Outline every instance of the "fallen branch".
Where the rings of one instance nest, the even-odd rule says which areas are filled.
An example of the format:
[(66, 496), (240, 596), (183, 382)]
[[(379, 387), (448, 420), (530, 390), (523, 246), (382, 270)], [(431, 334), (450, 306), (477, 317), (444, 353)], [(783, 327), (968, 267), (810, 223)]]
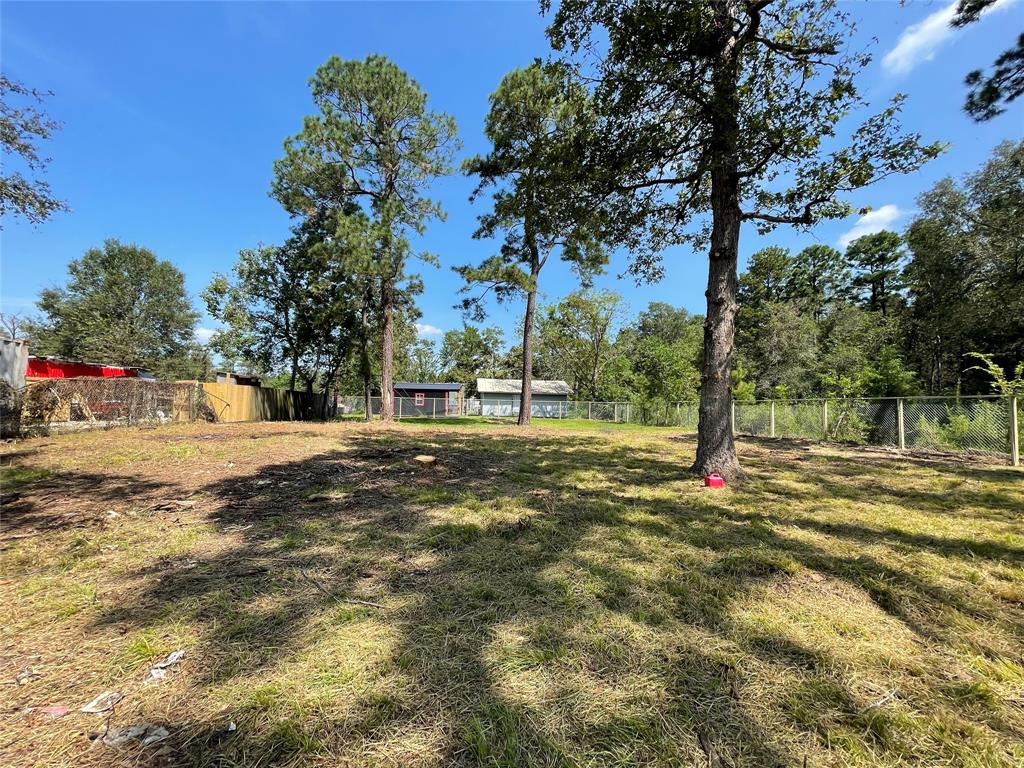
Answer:
[(325, 594), (341, 604), (353, 604), (381, 609), (385, 609), (384, 605), (378, 603), (352, 598), (344, 598), (339, 596), (330, 590), (306, 572), (304, 568), (299, 568), (301, 575), (321, 591)]

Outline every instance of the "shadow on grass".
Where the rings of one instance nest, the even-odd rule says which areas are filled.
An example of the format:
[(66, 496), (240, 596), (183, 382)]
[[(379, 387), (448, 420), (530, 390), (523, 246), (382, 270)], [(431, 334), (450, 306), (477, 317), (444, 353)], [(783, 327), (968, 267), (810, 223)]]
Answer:
[[(135, 475), (128, 475), (69, 471), (54, 473), (47, 470), (24, 469), (24, 477), (5, 477), (2, 505), (3, 524), (0, 539), (40, 534), (48, 530), (88, 527), (103, 524), (102, 510), (95, 509), (96, 505), (139, 500), (168, 487), (165, 483)], [(81, 502), (84, 498), (89, 502), (84, 510)], [(65, 502), (73, 502), (70, 509), (65, 508)], [(19, 468), (4, 468), (14, 472)]]
[[(984, 618), (993, 612), (898, 564), (880, 562), (856, 546), (871, 541), (959, 555), (968, 541), (823, 523), (803, 516), (783, 522), (848, 541), (846, 554), (823, 551), (778, 531), (783, 520), (768, 513), (736, 511), (737, 501), (758, 509), (758, 483), (767, 482), (768, 461), (753, 461), (753, 484), (730, 495), (692, 494), (685, 504), (646, 491), (689, 483), (690, 456), (666, 457), (643, 445), (617, 445), (597, 437), (387, 433), (349, 436), (343, 447), (299, 461), (268, 465), (249, 476), (211, 483), (201, 491), (211, 500), (210, 520), (224, 531), (223, 546), (191, 556), (188, 568), (165, 564), (143, 572), (147, 585), (134, 599), (106, 610), (99, 623), (146, 629), (172, 620), (197, 628), (195, 684), (206, 686), (252, 681), (253, 690), (236, 709), (239, 730), (230, 734), (214, 723), (169, 723), (176, 757), (197, 765), (258, 759), (261, 765), (341, 754), (351, 762), (409, 764), (430, 758), (442, 763), (552, 766), (585, 763), (744, 766), (800, 765), (807, 754), (798, 745), (858, 739), (875, 751), (890, 748), (892, 736), (858, 701), (818, 651), (783, 637), (736, 635), (729, 610), (754, 590), (807, 569), (856, 587), (921, 637), (941, 642), (949, 633), (938, 617), (949, 610)], [(767, 732), (736, 680), (735, 658), (741, 651), (757, 663), (779, 666), (797, 681), (790, 714), (795, 735)], [(805, 491), (826, 499), (860, 499), (862, 484), (810, 482)], [(376, 633), (384, 639), (366, 651), (365, 669), (352, 671), (336, 658)], [(1017, 548), (991, 544), (969, 548), (973, 558), (1020, 558)], [(312, 668), (296, 693), (261, 681)], [(455, 510), (441, 523), (432, 511), (440, 505)], [(416, 461), (424, 453), (437, 457), (431, 465)], [(331, 646), (333, 632), (351, 646)]]

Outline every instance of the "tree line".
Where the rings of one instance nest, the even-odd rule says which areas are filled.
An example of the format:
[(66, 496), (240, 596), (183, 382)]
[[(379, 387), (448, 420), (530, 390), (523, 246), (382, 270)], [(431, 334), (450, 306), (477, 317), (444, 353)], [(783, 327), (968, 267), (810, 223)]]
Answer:
[[(566, 368), (579, 393), (596, 397), (629, 388), (658, 398), (685, 391), (663, 383), (687, 366), (692, 342), (700, 375), (687, 374), (701, 403), (695, 472), (740, 475), (729, 419), (731, 400), (746, 393), (790, 396), (806, 391), (878, 391), (893, 387), (964, 388), (959, 362), (969, 346), (985, 345), (1008, 361), (1017, 353), (1021, 329), (1000, 316), (1019, 305), (1019, 188), (992, 176), (1019, 163), (1019, 147), (1002, 147), (1008, 159), (959, 186), (951, 182), (923, 197), (921, 225), (906, 232), (907, 266), (900, 236), (884, 232), (851, 243), (845, 254), (809, 247), (792, 256), (775, 248), (757, 252), (742, 282), (737, 269), (744, 223), (763, 237), (782, 225), (804, 230), (854, 213), (850, 194), (896, 174), (912, 173), (946, 149), (900, 126), (901, 94), (872, 110), (859, 86), (871, 54), (847, 47), (856, 25), (835, 3), (806, 0), (726, 0), (716, 3), (652, 3), (647, 0), (563, 0), (555, 10), (544, 0), (552, 56), (507, 74), (491, 97), (484, 129), (491, 149), (461, 166), (479, 182), (473, 198), (488, 198), (475, 236), (498, 242), (497, 253), (479, 263), (457, 267), (467, 286), (461, 306), (471, 320), (483, 321), (485, 296), (524, 302), (517, 367), (522, 396), (520, 422), (528, 422), (532, 375)], [(437, 263), (436, 255), (414, 251), (413, 241), (444, 213), (428, 193), (435, 178), (454, 171), (459, 143), (453, 118), (430, 109), (420, 84), (381, 55), (360, 60), (329, 59), (310, 79), (313, 108), (274, 164), (271, 194), (295, 221), (284, 244), (243, 249), (231, 273), (217, 276), (203, 294), (206, 310), (222, 324), (209, 345), (226, 360), (287, 375), (289, 385), (330, 390), (356, 379), (368, 404), (375, 387), (381, 394), (380, 418), (393, 418), (392, 385), (404, 362), (426, 364), (431, 352), (411, 335), (422, 284), (411, 265)], [(625, 249), (629, 273), (641, 282), (662, 279), (665, 249), (682, 245), (708, 254), (707, 306), (697, 344), (689, 316), (682, 337), (649, 332), (671, 313), (654, 306), (611, 340), (616, 299), (591, 288), (611, 249)], [(121, 321), (115, 312), (86, 319), (92, 275), (73, 271), (70, 283), (39, 303), (49, 319), (37, 328), (42, 347), (66, 348), (75, 335), (60, 332), (61, 306), (96, 340)], [(972, 75), (980, 118), (989, 119), (1016, 96), (1012, 55), (987, 78)], [(580, 289), (553, 306), (537, 309), (543, 269), (553, 256), (570, 263)], [(120, 312), (134, 318), (147, 298), (126, 290)], [(971, 302), (963, 323), (944, 316), (954, 298)], [(961, 22), (970, 23), (987, 3), (963, 0)], [(90, 259), (100, 261), (127, 248), (111, 242)], [(183, 336), (172, 350), (146, 352), (183, 357)], [(152, 254), (136, 248), (134, 257), (149, 264)]]

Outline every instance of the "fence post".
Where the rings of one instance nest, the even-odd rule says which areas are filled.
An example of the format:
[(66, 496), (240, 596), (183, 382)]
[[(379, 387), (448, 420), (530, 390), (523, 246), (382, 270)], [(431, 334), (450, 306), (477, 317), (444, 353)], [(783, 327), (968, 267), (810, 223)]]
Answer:
[(1011, 454), (1011, 466), (1020, 466), (1020, 439), (1018, 413), (1018, 396), (1014, 395), (1009, 398), (1010, 416), (1009, 422), (1010, 430)]
[(736, 434), (736, 404), (735, 400), (731, 400), (731, 430), (734, 437)]
[(431, 398), (432, 404), (432, 418), (436, 418), (436, 402), (437, 398)]
[(593, 403), (592, 401), (588, 401), (588, 420), (592, 420), (592, 407)]
[(631, 404), (627, 403), (626, 406), (626, 416), (625, 423), (630, 423), (631, 408)]
[(775, 408), (775, 402), (773, 399), (770, 403), (770, 437), (775, 439), (776, 433)]
[(827, 399), (823, 399), (822, 404), (822, 420), (823, 440), (828, 440), (828, 403)]
[(897, 398), (897, 420), (898, 442), (898, 447), (901, 451), (905, 449), (905, 435), (904, 412), (904, 402), (903, 398)]

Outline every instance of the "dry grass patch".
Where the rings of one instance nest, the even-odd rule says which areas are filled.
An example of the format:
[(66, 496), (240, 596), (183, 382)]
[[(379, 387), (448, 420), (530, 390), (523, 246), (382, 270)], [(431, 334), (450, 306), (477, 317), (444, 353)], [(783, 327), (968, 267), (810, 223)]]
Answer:
[[(743, 446), (748, 481), (720, 492), (703, 490), (687, 472), (694, 445), (670, 430), (443, 424), (382, 428), (350, 424), (194, 425), (30, 440), (0, 449), (3, 502), (0, 672), (7, 682), (0, 718), (0, 765), (497, 766), (1017, 766), (1024, 761), (1024, 473), (770, 441)], [(142, 722), (167, 731), (152, 743), (102, 744), (102, 736)], [(113, 710), (96, 716), (78, 710), (103, 690), (125, 694)], [(177, 649), (186, 653), (158, 682), (146, 682), (152, 666)]]

